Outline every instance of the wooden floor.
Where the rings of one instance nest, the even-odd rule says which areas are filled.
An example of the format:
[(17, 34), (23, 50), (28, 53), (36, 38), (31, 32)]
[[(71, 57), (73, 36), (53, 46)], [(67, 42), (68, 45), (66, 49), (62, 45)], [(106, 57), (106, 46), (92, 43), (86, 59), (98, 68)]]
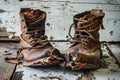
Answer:
[(15, 71), (16, 65), (15, 64), (7, 63), (4, 61), (5, 57), (13, 55), (15, 55), (16, 51), (18, 47), (18, 44), (14, 43), (0, 43), (0, 80), (10, 80), (13, 75), (14, 71)]
[(97, 70), (87, 70), (73, 71), (65, 69), (62, 68), (58, 66), (54, 67), (35, 68), (27, 67), (26, 67), (22, 65), (18, 65), (7, 63), (4, 61), (4, 57), (11, 56), (15, 56), (16, 54), (16, 52), (19, 46), (18, 43), (0, 43), (0, 80), (120, 80), (120, 54), (120, 44), (106, 44), (102, 45), (103, 58), (104, 58), (106, 65), (106, 66), (101, 68)]

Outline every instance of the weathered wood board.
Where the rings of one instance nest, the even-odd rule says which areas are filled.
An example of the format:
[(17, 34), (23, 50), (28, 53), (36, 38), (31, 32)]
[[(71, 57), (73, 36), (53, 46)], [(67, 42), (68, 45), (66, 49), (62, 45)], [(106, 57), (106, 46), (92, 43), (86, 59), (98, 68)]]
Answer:
[[(90, 10), (94, 8), (102, 9), (105, 13), (105, 16), (103, 22), (105, 29), (106, 30), (100, 30), (100, 40), (103, 41), (119, 41), (120, 39), (120, 31), (119, 33), (120, 27), (119, 28), (120, 22), (120, 0), (84, 0), (33, 0), (0, 0), (0, 4), (0, 9), (4, 10), (4, 13), (3, 10), (0, 14), (0, 27), (6, 27), (7, 29), (7, 31), (11, 31), (16, 32), (17, 37), (19, 34), (20, 36), (20, 19), (19, 14), (20, 8), (24, 8), (28, 7), (38, 9), (40, 9), (46, 12), (47, 13), (46, 24), (46, 34), (48, 35), (48, 39), (59, 40), (65, 40), (69, 38), (68, 35), (69, 27), (73, 22), (73, 16), (76, 14), (83, 12), (87, 10)], [(74, 32), (73, 30), (72, 33)]]
[[(106, 46), (102, 46), (102, 48), (104, 59), (107, 65), (106, 67), (97, 70), (93, 70), (87, 71), (89, 70), (72, 71), (71, 70), (63, 69), (62, 68), (58, 66), (59, 67), (52, 67), (38, 68), (34, 68), (26, 67), (22, 65), (18, 65), (16, 69), (15, 73), (13, 77), (13, 80), (90, 80), (119, 80), (120, 78), (119, 73), (120, 75), (120, 67), (118, 67), (117, 63), (116, 65), (116, 61), (113, 56), (112, 58), (109, 54), (109, 52), (107, 48), (106, 50)], [(8, 56), (15, 55), (15, 53), (18, 47), (18, 43), (0, 43), (0, 79), (3, 80), (9, 80), (13, 74), (15, 67), (15, 65), (13, 64), (8, 63), (4, 62), (4, 57)], [(70, 43), (68, 42), (52, 42), (53, 46), (54, 46), (59, 49), (62, 53), (66, 53), (65, 52), (70, 45)], [(113, 53), (119, 60), (119, 44), (115, 45), (113, 44), (111, 45), (107, 45), (109, 46), (111, 51), (113, 51)], [(63, 46), (64, 45), (66, 46)]]
[(108, 47), (109, 47), (111, 51), (115, 56), (119, 62), (120, 64), (120, 44), (109, 44)]
[[(0, 28), (2, 27), (6, 27), (7, 31), (10, 32), (16, 32), (15, 36), (16, 35), (19, 36), (20, 34), (20, 19), (19, 14), (20, 8), (24, 8), (28, 7), (42, 10), (46, 12), (47, 13), (46, 24), (46, 36), (47, 34), (49, 40), (66, 40), (70, 38), (68, 35), (69, 27), (73, 22), (73, 16), (76, 14), (95, 8), (101, 9), (105, 12), (105, 16), (103, 22), (105, 29), (106, 30), (100, 30), (100, 40), (103, 41), (114, 41), (112, 42), (120, 41), (120, 26), (119, 28), (120, 22), (120, 0), (33, 0), (0, 0)], [(27, 67), (20, 65), (18, 65), (14, 75), (13, 80), (62, 80), (111, 80), (120, 80), (120, 69), (116, 63), (115, 56), (120, 63), (120, 59), (119, 52), (120, 54), (119, 46), (113, 45), (108, 45), (108, 46), (111, 51), (108, 51), (105, 46), (101, 48), (103, 49), (103, 51), (105, 58), (106, 63), (108, 64), (107, 68), (103, 68), (93, 71), (76, 71), (78, 72), (62, 69), (60, 67), (56, 67), (52, 68), (53, 67), (47, 68), (33, 68)], [(15, 65), (7, 63), (4, 62), (4, 57), (9, 56), (10, 56), (15, 53), (18, 47), (18, 45), (9, 43), (10, 44), (4, 43), (6, 44), (1, 43), (0, 46), (0, 80), (5, 79), (10, 79), (11, 76), (13, 71), (14, 71)], [(71, 43), (67, 42), (52, 42), (53, 46), (57, 48), (63, 53), (67, 50)], [(109, 52), (114, 53), (114, 58), (113, 56), (111, 57), (109, 53)], [(72, 34), (73, 36), (74, 32), (72, 29)]]
[(4, 61), (5, 57), (13, 55), (15, 55), (16, 51), (18, 47), (19, 46), (15, 43), (0, 43), (0, 80), (10, 80), (15, 70), (16, 66), (15, 64), (7, 63)]

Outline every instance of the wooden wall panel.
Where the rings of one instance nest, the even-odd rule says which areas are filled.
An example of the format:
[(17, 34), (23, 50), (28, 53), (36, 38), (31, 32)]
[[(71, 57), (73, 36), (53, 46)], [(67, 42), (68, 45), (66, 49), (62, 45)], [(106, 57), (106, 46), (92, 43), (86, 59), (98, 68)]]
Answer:
[[(66, 40), (69, 38), (68, 35), (69, 26), (72, 24), (73, 20), (73, 16), (78, 13), (85, 12), (83, 11), (89, 10), (95, 8), (102, 9), (105, 13), (106, 14), (104, 18), (103, 25), (104, 23), (105, 30), (101, 30), (100, 33), (101, 37), (100, 38), (101, 41), (120, 41), (120, 31), (119, 33), (120, 27), (119, 28), (120, 22), (120, 1), (118, 0), (108, 0), (104, 1), (96, 0), (39, 0), (41, 1), (37, 0), (34, 1), (30, 0), (22, 0), (24, 1), (16, 0), (5, 0), (7, 1), (1, 0), (0, 3), (0, 9), (7, 11), (5, 12), (1, 12), (0, 15), (0, 27), (6, 27), (7, 29), (7, 31), (12, 31), (16, 32), (16, 35), (20, 35), (20, 25), (19, 12), (20, 8), (27, 7), (35, 8), (40, 9), (46, 11), (47, 15), (46, 26), (46, 34), (47, 34), (49, 39), (58, 40)], [(72, 35), (74, 32), (75, 31), (72, 31)]]

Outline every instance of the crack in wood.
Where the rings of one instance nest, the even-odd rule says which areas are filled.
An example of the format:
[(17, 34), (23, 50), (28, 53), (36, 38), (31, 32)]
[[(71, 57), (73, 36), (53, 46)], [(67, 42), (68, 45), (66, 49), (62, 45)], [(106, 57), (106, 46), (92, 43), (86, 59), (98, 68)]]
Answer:
[(109, 48), (107, 44), (103, 44), (105, 45), (107, 50), (109, 51), (108, 54), (116, 60), (116, 63), (120, 69), (120, 64), (118, 60), (113, 53), (110, 48)]
[(23, 72), (25, 71), (17, 71), (19, 72), (15, 72), (12, 79), (10, 80), (24, 80), (22, 79), (23, 75)]
[(64, 80), (61, 78), (56, 76), (52, 76), (50, 77), (40, 77), (40, 80), (42, 79), (43, 80), (55, 80), (53, 79), (58, 80)]

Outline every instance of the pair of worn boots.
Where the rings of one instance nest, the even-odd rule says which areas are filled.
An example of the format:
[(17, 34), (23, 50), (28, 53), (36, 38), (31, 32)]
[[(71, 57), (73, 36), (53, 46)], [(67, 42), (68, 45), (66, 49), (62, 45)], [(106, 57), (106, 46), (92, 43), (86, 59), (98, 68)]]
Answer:
[[(100, 67), (101, 65), (101, 56), (102, 58), (101, 49), (101, 45), (99, 41), (99, 32), (98, 32), (101, 27), (103, 29), (102, 19), (103, 21), (104, 14), (102, 10), (94, 9), (90, 10), (92, 11), (88, 11), (78, 14), (74, 15), (73, 19), (73, 23), (70, 28), (69, 33), (70, 37), (72, 38), (71, 42), (72, 44), (66, 52), (66, 54), (61, 54), (59, 50), (55, 48), (50, 44), (49, 40), (47, 40), (47, 36), (45, 34), (45, 26), (46, 16), (46, 12), (42, 11), (37, 9), (35, 10), (28, 8), (22, 8), (20, 12), (21, 24), (21, 30), (20, 41), (21, 47), (17, 52), (17, 62), (15, 63), (23, 62), (24, 65), (29, 66), (48, 66), (59, 65), (60, 63), (64, 63), (64, 66), (67, 67), (71, 68), (72, 70), (87, 69), (95, 69)], [(75, 30), (74, 37), (71, 36), (70, 33), (72, 27), (74, 27)], [(8, 60), (7, 58), (6, 60)]]

